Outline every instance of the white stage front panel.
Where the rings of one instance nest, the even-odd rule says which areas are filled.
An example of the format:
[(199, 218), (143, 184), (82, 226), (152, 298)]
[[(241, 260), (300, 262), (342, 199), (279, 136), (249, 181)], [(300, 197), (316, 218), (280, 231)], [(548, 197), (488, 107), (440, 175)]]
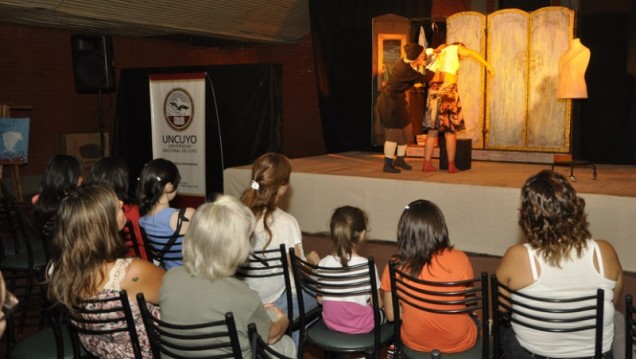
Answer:
[[(524, 241), (518, 223), (519, 189), (503, 187), (457, 184), (449, 184), (418, 181), (306, 173), (294, 172), (291, 177), (290, 187), (280, 207), (285, 209), (297, 219), (302, 231), (308, 233), (328, 233), (331, 212), (339, 206), (348, 205), (357, 206), (369, 214), (369, 239), (395, 241), (398, 220), (406, 204), (417, 199), (427, 199), (437, 204), (445, 215), (451, 239), (458, 249), (481, 254), (502, 255), (510, 245)], [(625, 270), (636, 271), (636, 260), (629, 253), (636, 253), (636, 198), (593, 194), (579, 194), (586, 200), (591, 230), (595, 238), (608, 240), (615, 246)], [(249, 184), (251, 172), (250, 168), (231, 168), (224, 171), (225, 193), (238, 197)]]

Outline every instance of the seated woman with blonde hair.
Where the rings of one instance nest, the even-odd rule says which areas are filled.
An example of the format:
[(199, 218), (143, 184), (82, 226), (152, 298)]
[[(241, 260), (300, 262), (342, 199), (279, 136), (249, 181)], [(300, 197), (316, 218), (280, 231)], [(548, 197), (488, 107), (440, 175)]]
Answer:
[[(199, 207), (194, 214), (183, 242), (183, 266), (170, 269), (166, 275), (160, 297), (161, 314), (162, 320), (177, 324), (195, 324), (223, 320), (226, 312), (233, 312), (243, 357), (249, 357), (251, 353), (247, 329), (249, 323), (255, 323), (257, 330), (277, 352), (290, 357), (296, 357), (296, 350), (293, 340), (284, 334), (289, 324), (287, 316), (277, 307), (271, 304), (266, 306), (262, 303), (258, 294), (242, 281), (233, 277), (238, 267), (247, 260), (251, 250), (250, 240), (255, 224), (255, 219), (251, 210), (234, 197), (228, 196), (220, 196), (212, 203), (206, 203)], [(211, 349), (207, 351), (200, 351), (201, 355), (208, 356), (220, 354), (219, 349)], [(175, 349), (175, 353), (187, 356), (189, 354)]]

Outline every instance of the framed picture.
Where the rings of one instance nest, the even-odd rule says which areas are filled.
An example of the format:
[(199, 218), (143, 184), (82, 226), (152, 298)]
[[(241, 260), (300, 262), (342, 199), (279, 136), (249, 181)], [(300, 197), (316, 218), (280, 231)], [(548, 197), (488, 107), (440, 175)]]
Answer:
[(0, 163), (5, 164), (24, 164), (28, 162), (29, 137), (30, 119), (28, 118), (0, 118)]
[[(101, 157), (101, 153), (100, 132), (88, 132), (86, 133), (65, 133), (59, 135), (58, 140), (59, 153), (74, 156), (83, 164), (84, 171), (88, 171), (96, 161), (97, 162)], [(104, 133), (104, 156), (106, 157), (110, 156), (109, 139), (108, 133)]]

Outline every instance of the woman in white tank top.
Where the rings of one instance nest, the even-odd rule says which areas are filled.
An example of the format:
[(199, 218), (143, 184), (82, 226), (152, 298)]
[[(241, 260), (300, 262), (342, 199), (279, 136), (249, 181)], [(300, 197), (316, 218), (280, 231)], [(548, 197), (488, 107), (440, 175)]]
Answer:
[[(623, 282), (623, 272), (615, 250), (608, 241), (591, 239), (585, 209), (585, 201), (577, 195), (574, 189), (564, 176), (552, 171), (544, 170), (529, 178), (522, 188), (519, 222), (528, 242), (510, 247), (505, 254), (496, 273), (498, 281), (517, 292), (540, 297), (559, 298), (588, 295), (600, 288), (605, 291), (605, 303), (603, 337), (604, 358), (612, 358), (611, 348), (614, 335), (614, 305), (619, 300)], [(503, 349), (506, 357), (523, 359), (539, 356), (555, 358), (590, 357), (594, 354), (594, 331), (567, 333), (546, 333), (513, 324), (512, 331), (504, 331)], [(518, 296), (514, 296), (516, 300), (529, 301)]]

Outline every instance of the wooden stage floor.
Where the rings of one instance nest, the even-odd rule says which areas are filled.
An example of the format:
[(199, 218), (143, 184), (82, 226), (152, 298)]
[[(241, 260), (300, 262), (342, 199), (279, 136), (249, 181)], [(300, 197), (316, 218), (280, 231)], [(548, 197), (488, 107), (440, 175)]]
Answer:
[[(471, 169), (454, 174), (450, 174), (443, 170), (434, 172), (421, 172), (423, 158), (407, 158), (406, 161), (413, 166), (413, 171), (403, 171), (399, 174), (382, 173), (383, 155), (378, 153), (360, 152), (346, 152), (342, 153), (295, 159), (293, 161), (293, 172), (311, 173), (405, 180), (410, 181), (426, 181), (451, 184), (460, 184), (516, 188), (520, 189), (527, 178), (544, 169), (551, 169), (551, 164), (537, 164), (502, 162), (478, 161), (472, 160)], [(593, 169), (589, 166), (574, 166), (576, 181), (572, 183), (577, 192), (619, 196), (636, 197), (636, 166), (597, 164), (597, 179), (593, 180)], [(570, 166), (555, 166), (555, 170), (569, 178), (570, 172)], [(433, 162), (436, 167), (439, 163), (435, 158)]]

